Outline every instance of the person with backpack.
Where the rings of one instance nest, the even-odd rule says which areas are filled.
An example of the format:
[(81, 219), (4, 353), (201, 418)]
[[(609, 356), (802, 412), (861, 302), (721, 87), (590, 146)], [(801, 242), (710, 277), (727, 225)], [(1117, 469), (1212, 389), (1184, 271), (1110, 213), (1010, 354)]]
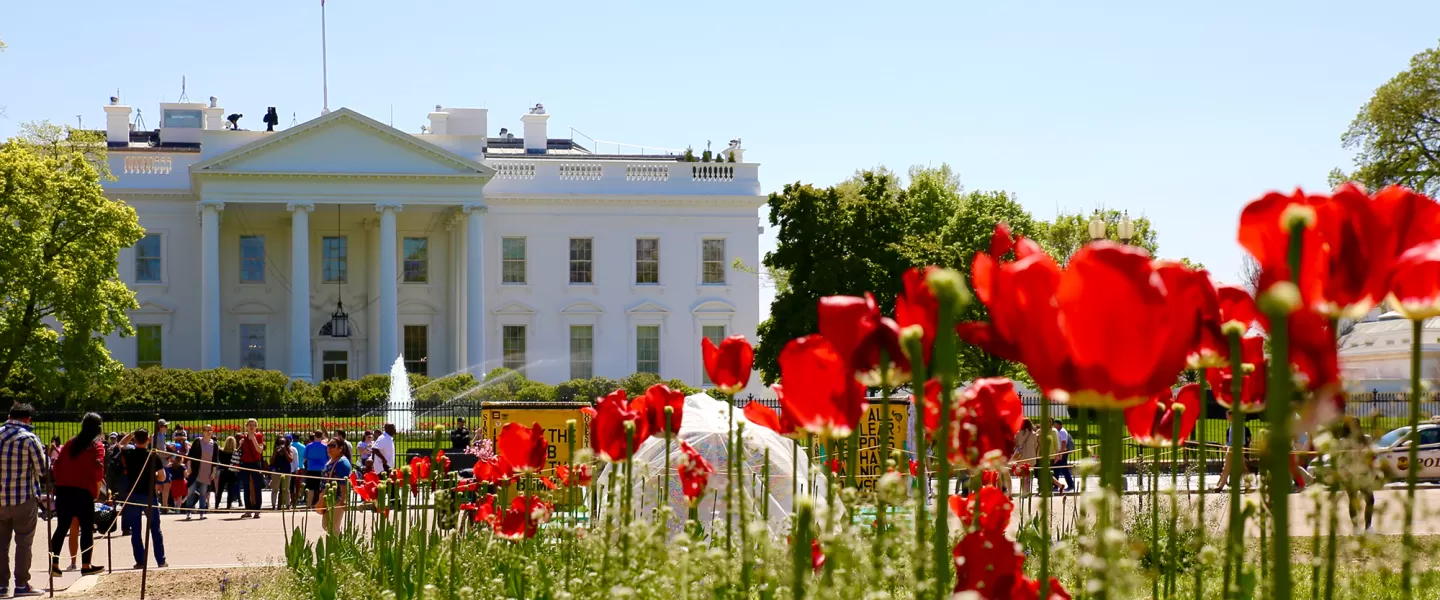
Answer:
[(160, 516), (155, 497), (157, 482), (165, 476), (164, 463), (158, 455), (153, 454), (148, 446), (150, 439), (148, 431), (140, 427), (120, 442), (123, 447), (133, 442), (133, 447), (126, 447), (122, 452), (129, 491), (121, 497), (125, 503), (122, 513), (122, 522), (132, 532), (131, 541), (136, 570), (144, 568), (146, 560), (141, 518), (145, 517), (150, 535), (150, 541), (158, 567), (166, 567), (164, 544), (160, 524)]
[(272, 508), (278, 510), (290, 508), (290, 483), (294, 460), (294, 450), (291, 446), (287, 434), (276, 438), (275, 451), (271, 458), (269, 467), (271, 472)]
[(104, 567), (92, 565), (95, 503), (101, 481), (105, 476), (105, 450), (100, 438), (102, 434), (102, 420), (99, 414), (91, 412), (83, 417), (79, 432), (62, 447), (53, 466), (54, 491), (58, 525), (50, 540), (50, 568), (52, 576), (61, 576), (59, 565), (60, 549), (70, 530), (72, 522), (78, 523), (82, 563), (81, 574), (88, 575), (102, 572)]

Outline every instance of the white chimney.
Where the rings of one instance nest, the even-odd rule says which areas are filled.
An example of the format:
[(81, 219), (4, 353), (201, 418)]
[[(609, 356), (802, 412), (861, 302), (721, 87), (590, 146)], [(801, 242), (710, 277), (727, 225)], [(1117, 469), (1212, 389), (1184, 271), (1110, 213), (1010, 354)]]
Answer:
[(110, 100), (110, 104), (104, 107), (106, 114), (106, 137), (108, 143), (129, 144), (131, 107), (126, 105), (119, 105), (118, 97), (112, 96)]
[(209, 106), (203, 109), (204, 115), (204, 130), (223, 130), (225, 121), (224, 118), (224, 108), (217, 106), (217, 97), (211, 96)]
[(546, 152), (548, 140), (546, 126), (549, 116), (544, 111), (543, 105), (538, 104), (527, 114), (522, 116), (524, 140), (524, 147), (527, 154), (542, 154)]
[(727, 161), (732, 155), (736, 163), (744, 163), (744, 150), (741, 144), (740, 137), (730, 141), (727, 148), (720, 153), (720, 157)]
[(448, 121), (449, 113), (442, 110), (441, 105), (435, 105), (435, 111), (428, 114), (430, 124), (429, 128), (430, 134), (441, 135), (448, 135)]
[(447, 107), (443, 110), (448, 113), (445, 127), (449, 135), (487, 136), (487, 120), (488, 110), (483, 108), (457, 108)]

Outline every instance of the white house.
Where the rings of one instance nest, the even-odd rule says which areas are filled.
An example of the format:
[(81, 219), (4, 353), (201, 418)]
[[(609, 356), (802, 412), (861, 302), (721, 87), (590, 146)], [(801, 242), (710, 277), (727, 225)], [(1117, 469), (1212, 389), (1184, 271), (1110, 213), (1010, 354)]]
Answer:
[(119, 255), (121, 279), (137, 291), (140, 308), (130, 315), (138, 335), (106, 340), (113, 355), (126, 366), (273, 368), (298, 379), (353, 378), (386, 371), (402, 353), (410, 371), (439, 376), (465, 370), (476, 374), (500, 366), (523, 368), (528, 377), (550, 383), (595, 375), (619, 378), (641, 370), (699, 385), (704, 382), (699, 340), (741, 333), (753, 340), (759, 315), (757, 276), (731, 268), (735, 259), (758, 264), (758, 208), (763, 202), (756, 164), (745, 162), (738, 141), (723, 153), (737, 162), (684, 162), (677, 156), (602, 155), (546, 133), (548, 116), (540, 105), (520, 118), (522, 135), (489, 136), (487, 109), (437, 107), (421, 134), (405, 133), (345, 108), (277, 132), (233, 130), (217, 103), (161, 103), (158, 130), (136, 131), (131, 108), (113, 99), (105, 108), (110, 165), (118, 180), (105, 183), (106, 193), (135, 207), (147, 236)]

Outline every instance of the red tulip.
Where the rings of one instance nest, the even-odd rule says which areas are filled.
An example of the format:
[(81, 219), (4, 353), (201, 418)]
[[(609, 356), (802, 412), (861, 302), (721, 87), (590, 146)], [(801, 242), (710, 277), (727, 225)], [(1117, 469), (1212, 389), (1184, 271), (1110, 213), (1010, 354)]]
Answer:
[(412, 494), (418, 494), (419, 490), (418, 486), (421, 481), (428, 481), (431, 473), (431, 458), (422, 456), (416, 456), (411, 459), (410, 464), (410, 485)]
[(744, 407), (742, 412), (745, 418), (749, 423), (762, 426), (782, 435), (786, 434), (781, 428), (779, 415), (772, 409), (758, 401), (752, 400)]
[[(1015, 450), (1015, 436), (1024, 418), (1022, 402), (1014, 390), (1013, 382), (1003, 377), (975, 380), (969, 387), (958, 393), (951, 409), (949, 455), (952, 461), (966, 469), (979, 469), (989, 462), (1010, 456)], [(924, 424), (927, 432), (933, 437), (939, 429), (939, 383), (932, 379), (925, 385)]]
[(818, 301), (818, 331), (834, 344), (841, 356), (847, 360), (862, 383), (874, 386), (880, 385), (881, 353), (885, 353), (886, 365), (891, 381), (897, 383), (907, 381), (909, 371), (899, 339), (899, 325), (892, 319), (882, 316), (872, 294), (867, 292), (864, 297), (846, 296), (825, 296)]
[(790, 341), (782, 350), (779, 357), (781, 379), (785, 393), (781, 394), (782, 414), (793, 415), (800, 427), (823, 438), (839, 438), (847, 436), (857, 427), (866, 408), (865, 389), (853, 376), (851, 369), (832, 343), (821, 335), (809, 335)]
[(1394, 300), (1392, 304), (1395, 310), (1408, 319), (1417, 320), (1440, 316), (1440, 238), (1422, 243), (1404, 252), (1396, 262), (1391, 274), (1388, 288)]
[[(1127, 427), (1137, 444), (1154, 447), (1170, 447), (1182, 442), (1189, 437), (1199, 419), (1202, 408), (1198, 384), (1184, 385), (1176, 395), (1167, 390), (1141, 404), (1125, 409), (1125, 418)], [(1173, 437), (1175, 420), (1178, 416), (1180, 420), (1179, 442)], [(1183, 407), (1179, 415), (1176, 414), (1176, 406)]]
[(562, 487), (570, 487), (570, 470), (568, 466), (561, 464), (555, 467), (556, 478), (558, 479)]
[[(1012, 591), (1014, 600), (1039, 600), (1040, 582), (1025, 576)], [(1072, 600), (1072, 596), (1067, 592), (1056, 578), (1050, 577), (1048, 591), (1049, 596), (1048, 600)]]
[(375, 500), (377, 496), (378, 488), (380, 482), (379, 478), (375, 473), (371, 472), (365, 474), (363, 484), (359, 481), (354, 471), (351, 472), (349, 479), (351, 486), (363, 502), (371, 502)]
[(475, 479), (462, 479), (458, 481), (455, 490), (458, 493), (474, 492), (478, 490), (479, 486), (479, 482)]
[(549, 490), (553, 490), (557, 488), (556, 483), (550, 477), (546, 476), (540, 476), (539, 481), (545, 488)]
[(1291, 314), (1288, 319), (1289, 357), (1296, 372), (1299, 389), (1317, 392), (1321, 391), (1336, 392), (1340, 384), (1337, 348), (1329, 319), (1317, 313), (1306, 310), (1300, 310)]
[(677, 469), (682, 486), (682, 490), (685, 496), (692, 504), (698, 502), (704, 495), (708, 481), (708, 476), (714, 473), (714, 469), (703, 456), (685, 441), (681, 441), (680, 448), (682, 455)]
[(1191, 327), (1177, 326), (1170, 329), (1169, 343), (1184, 346), (1190, 349), (1185, 358), (1185, 365), (1191, 368), (1223, 366), (1227, 354), (1228, 343), (1221, 329), (1220, 304), (1217, 291), (1208, 273), (1202, 269), (1192, 269), (1179, 262), (1169, 261), (1157, 261), (1153, 264), (1165, 287), (1167, 302), (1174, 311), (1173, 318), (1178, 325), (1191, 324)]
[(707, 338), (702, 338), (702, 349), (704, 366), (711, 381), (719, 391), (732, 395), (742, 390), (748, 382), (753, 364), (753, 349), (743, 335), (732, 335), (722, 340), (718, 348)]
[(573, 475), (578, 486), (584, 487), (591, 485), (593, 478), (593, 469), (589, 463), (576, 464)]
[(929, 363), (938, 326), (939, 310), (939, 302), (926, 281), (930, 271), (939, 267), (930, 266), (923, 268), (911, 268), (902, 275), (902, 289), (896, 300), (895, 309), (897, 325), (902, 330), (911, 326), (919, 326), (923, 329), (922, 344), (925, 364)]
[(473, 522), (478, 523), (493, 523), (496, 516), (496, 496), (493, 494), (486, 494), (481, 502), (462, 504), (460, 508), (466, 511), (473, 511)]
[[(1020, 348), (1026, 319), (1023, 310), (1011, 296), (1019, 290), (1012, 288), (1014, 267), (1002, 272), (1006, 267), (1033, 256), (1049, 258), (1034, 241), (1022, 237), (1012, 238), (1007, 226), (1001, 222), (995, 226), (989, 253), (978, 252), (972, 261), (971, 282), (975, 295), (989, 310), (992, 321), (959, 323), (955, 329), (962, 339), (985, 350), (989, 353), (1004, 359), (1017, 362), (1023, 360)], [(1013, 247), (1017, 260), (1002, 263), (1001, 259)], [(1047, 261), (1052, 267), (1054, 262)]]
[[(1002, 537), (1010, 521), (1014, 505), (1008, 496), (997, 487), (986, 486), (979, 489), (979, 523), (977, 529)], [(973, 526), (976, 498), (973, 493), (967, 496), (950, 496), (950, 509), (967, 529)]]
[[(685, 399), (685, 393), (674, 390), (664, 384), (656, 384), (649, 387), (644, 395), (645, 417), (651, 435), (657, 437), (667, 437), (679, 431), (682, 424), (683, 410)], [(665, 410), (666, 406), (672, 408), (673, 412), (667, 424)]]
[(828, 459), (825, 464), (829, 472), (833, 475), (837, 475), (843, 472), (845, 464), (837, 457), (833, 457)]
[(1226, 408), (1248, 413), (1257, 413), (1264, 410), (1267, 386), (1266, 377), (1266, 359), (1264, 351), (1264, 338), (1259, 335), (1247, 335), (1241, 339), (1242, 387), (1239, 407), (1235, 407), (1232, 387), (1234, 375), (1229, 367), (1209, 371), (1208, 380), (1211, 388), (1215, 391), (1217, 403)]
[(528, 427), (513, 422), (504, 424), (496, 443), (499, 455), (504, 458), (517, 473), (531, 473), (543, 470), (546, 466), (548, 446), (544, 436), (544, 428), (537, 422)]
[(987, 600), (1010, 600), (1013, 590), (1023, 577), (1024, 555), (1017, 544), (1006, 538), (1003, 533), (982, 529), (966, 534), (955, 546), (952, 553), (956, 571), (955, 592), (974, 591)]
[(812, 539), (811, 550), (812, 571), (817, 574), (822, 570), (826, 561), (826, 557), (824, 553), (821, 545), (818, 539)]
[(498, 457), (477, 461), (473, 471), (476, 480), (489, 484), (496, 484), (508, 481), (513, 471), (509, 463), (502, 457)]
[(918, 468), (918, 464), (916, 460), (912, 459), (908, 459), (909, 472), (912, 477), (917, 476)]
[[(1302, 237), (1301, 272), (1312, 283), (1295, 282), (1304, 296), (1306, 292), (1315, 293), (1325, 270), (1324, 243), (1316, 226), (1322, 212), (1331, 220), (1334, 207), (1328, 196), (1307, 194), (1298, 189), (1289, 197), (1274, 191), (1248, 204), (1242, 211), (1238, 236), (1239, 242), (1259, 264), (1261, 271), (1259, 290), (1266, 290), (1276, 281), (1294, 281), (1289, 264), (1290, 231), (1286, 226), (1290, 223), (1306, 223)], [(1316, 299), (1308, 296), (1307, 301)]]
[(547, 520), (552, 510), (551, 505), (533, 496), (520, 495), (512, 500), (510, 508), (506, 510), (495, 525), (496, 535), (502, 538), (515, 541), (531, 538), (535, 536), (540, 523)]
[[(649, 434), (648, 424), (643, 411), (645, 405), (644, 397), (638, 397), (634, 403), (627, 403), (625, 390), (619, 389), (599, 400), (590, 423), (590, 434), (592, 449), (602, 459), (613, 462), (628, 460), (632, 453)], [(633, 437), (627, 438), (626, 423), (633, 423), (634, 430)]]
[(1248, 331), (1253, 324), (1260, 319), (1260, 314), (1254, 298), (1249, 291), (1242, 287), (1234, 285), (1220, 285), (1216, 289), (1219, 306), (1219, 318), (1222, 326), (1232, 323), (1241, 328), (1242, 332)]
[(957, 326), (957, 333), (968, 342), (977, 345), (989, 353), (1008, 360), (1022, 362), (1045, 394), (1067, 393), (1075, 387), (1074, 368), (1070, 361), (1055, 296), (1062, 274), (1060, 267), (1031, 240), (1020, 238), (1015, 246), (1016, 261), (996, 264), (988, 255), (978, 254), (972, 270), (972, 277), (977, 296), (985, 302), (991, 319), (989, 323), (965, 323)]

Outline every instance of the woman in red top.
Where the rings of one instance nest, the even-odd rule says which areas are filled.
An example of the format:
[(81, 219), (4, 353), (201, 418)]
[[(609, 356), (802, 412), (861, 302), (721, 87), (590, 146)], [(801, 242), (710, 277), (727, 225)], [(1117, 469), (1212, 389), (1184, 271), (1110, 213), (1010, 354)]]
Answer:
[(79, 433), (64, 445), (52, 468), (55, 488), (55, 502), (60, 526), (55, 529), (50, 541), (51, 572), (60, 577), (59, 563), (60, 549), (69, 532), (72, 519), (78, 520), (81, 538), (82, 573), (88, 575), (102, 572), (105, 568), (92, 564), (94, 503), (104, 476), (104, 447), (101, 441), (102, 421), (100, 414), (91, 412), (83, 417)]
[(254, 419), (249, 419), (245, 424), (245, 431), (240, 438), (240, 469), (239, 475), (245, 502), (245, 508), (255, 512), (242, 514), (241, 518), (253, 517), (258, 519), (260, 515), (258, 511), (262, 508), (261, 499), (261, 490), (265, 487), (263, 478), (265, 442), (258, 430), (258, 422)]

